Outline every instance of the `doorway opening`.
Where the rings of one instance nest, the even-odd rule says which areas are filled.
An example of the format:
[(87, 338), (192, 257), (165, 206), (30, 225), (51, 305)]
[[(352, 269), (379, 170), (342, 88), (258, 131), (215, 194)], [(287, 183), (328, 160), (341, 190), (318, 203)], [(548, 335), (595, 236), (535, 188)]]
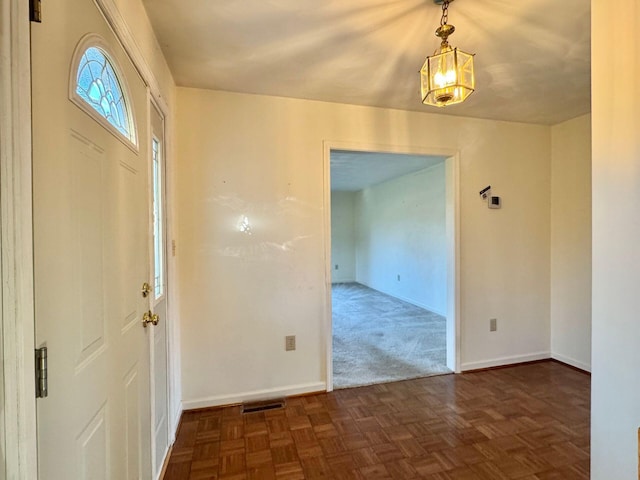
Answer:
[(409, 148), (367, 148), (328, 144), (325, 149), (326, 256), (327, 296), (327, 367), (328, 390), (442, 374), (458, 371), (457, 285), (458, 213), (457, 153), (449, 151), (428, 151)]

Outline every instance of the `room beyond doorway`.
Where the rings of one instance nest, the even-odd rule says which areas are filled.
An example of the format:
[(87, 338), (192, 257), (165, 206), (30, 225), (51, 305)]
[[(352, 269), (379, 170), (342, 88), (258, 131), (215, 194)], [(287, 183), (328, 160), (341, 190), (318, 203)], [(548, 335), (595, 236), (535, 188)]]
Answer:
[(336, 283), (332, 285), (333, 353), (334, 389), (345, 388), (451, 373), (446, 366), (446, 318), (442, 316), (357, 283)]
[[(379, 362), (371, 368), (381, 374), (379, 380), (362, 378), (358, 383), (346, 382), (339, 370), (333, 371), (335, 353), (337, 365), (344, 361), (345, 342), (335, 334), (346, 331), (334, 318), (328, 323), (328, 389), (364, 384), (390, 381), (455, 371), (458, 366), (457, 289), (458, 215), (457, 153), (404, 148), (351, 149), (325, 145), (325, 160), (327, 184), (325, 199), (331, 230), (327, 232), (327, 294), (330, 312), (333, 297), (330, 290), (337, 283), (353, 282), (371, 288), (370, 292), (398, 302), (390, 311), (402, 312), (403, 306), (414, 308), (432, 320), (439, 319), (444, 331), (436, 336), (440, 344), (433, 344), (427, 349), (433, 352), (439, 350), (443, 353), (439, 362), (430, 362), (431, 369), (418, 368), (400, 359), (412, 348), (398, 339), (409, 338), (417, 324), (407, 321), (407, 331), (398, 330), (399, 338), (393, 341), (390, 329), (384, 335), (390, 343), (401, 342), (394, 347), (399, 356), (383, 359), (386, 354), (381, 348)], [(413, 351), (418, 365), (430, 355), (423, 346)], [(357, 344), (358, 334), (347, 345), (353, 352), (367, 350), (363, 344)], [(372, 316), (370, 327), (379, 328), (380, 317)], [(406, 377), (397, 374), (404, 369), (399, 364), (405, 363)], [(389, 372), (379, 371), (383, 365), (388, 365)]]

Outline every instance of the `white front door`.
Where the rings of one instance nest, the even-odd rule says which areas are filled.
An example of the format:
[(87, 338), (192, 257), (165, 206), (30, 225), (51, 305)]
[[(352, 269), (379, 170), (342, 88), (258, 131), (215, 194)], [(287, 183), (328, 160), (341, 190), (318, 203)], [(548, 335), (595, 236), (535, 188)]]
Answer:
[(151, 269), (153, 281), (151, 285), (151, 304), (153, 313), (157, 315), (158, 323), (152, 327), (150, 332), (152, 415), (152, 448), (153, 478), (157, 479), (162, 469), (163, 463), (169, 448), (168, 371), (167, 315), (168, 311), (167, 304), (166, 232), (165, 183), (165, 156), (164, 123), (162, 116), (153, 103), (150, 108), (151, 118), (151, 166), (150, 170), (151, 180), (150, 198), (151, 212)]
[[(34, 230), (36, 346), (47, 345), (49, 361), (49, 397), (37, 401), (39, 480), (151, 479), (149, 328), (143, 328), (141, 320), (150, 303), (141, 293), (142, 282), (149, 282), (148, 151), (147, 89), (92, 0), (59, 0), (53, 4), (43, 4), (44, 22), (32, 26)], [(69, 100), (69, 84), (75, 83), (75, 72), (69, 73), (76, 46), (89, 31), (98, 35), (118, 68), (123, 89), (128, 93), (129, 106), (137, 136), (137, 149)], [(107, 78), (95, 79), (89, 98), (103, 95)], [(114, 116), (118, 101), (104, 95), (104, 107)]]

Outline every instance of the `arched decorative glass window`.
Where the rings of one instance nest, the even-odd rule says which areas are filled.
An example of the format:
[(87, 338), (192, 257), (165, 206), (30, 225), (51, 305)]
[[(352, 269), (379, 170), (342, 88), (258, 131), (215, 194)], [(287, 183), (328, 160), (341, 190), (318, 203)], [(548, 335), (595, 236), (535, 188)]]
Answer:
[(105, 42), (99, 37), (95, 35), (89, 35), (82, 40), (76, 49), (73, 62), (70, 83), (70, 98), (77, 105), (107, 128), (124, 137), (132, 146), (137, 147), (136, 132), (132, 113), (130, 109), (124, 79), (108, 51)]

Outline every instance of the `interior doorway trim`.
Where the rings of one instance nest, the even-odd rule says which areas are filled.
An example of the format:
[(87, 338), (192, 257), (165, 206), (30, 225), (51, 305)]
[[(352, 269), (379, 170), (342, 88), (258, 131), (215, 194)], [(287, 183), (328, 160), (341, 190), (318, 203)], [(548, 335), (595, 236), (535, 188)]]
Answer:
[(460, 224), (459, 151), (455, 149), (408, 145), (387, 145), (344, 142), (325, 140), (323, 144), (324, 196), (323, 200), (324, 214), (323, 222), (324, 240), (325, 282), (324, 334), (326, 358), (325, 362), (327, 391), (333, 391), (333, 359), (331, 285), (331, 186), (330, 167), (331, 151), (342, 150), (360, 152), (372, 152), (440, 156), (445, 157), (447, 209), (446, 213), (447, 235), (447, 334), (446, 338), (447, 348), (447, 367), (456, 373), (460, 372), (461, 329), (460, 324)]
[(34, 334), (32, 210), (31, 137), (31, 84), (29, 3), (21, 0), (0, 0), (0, 106), (0, 226), (1, 266), (0, 308), (1, 347), (4, 376), (0, 399), (3, 430), (0, 434), (7, 440), (4, 444), (5, 478), (37, 479), (35, 386), (34, 377)]

